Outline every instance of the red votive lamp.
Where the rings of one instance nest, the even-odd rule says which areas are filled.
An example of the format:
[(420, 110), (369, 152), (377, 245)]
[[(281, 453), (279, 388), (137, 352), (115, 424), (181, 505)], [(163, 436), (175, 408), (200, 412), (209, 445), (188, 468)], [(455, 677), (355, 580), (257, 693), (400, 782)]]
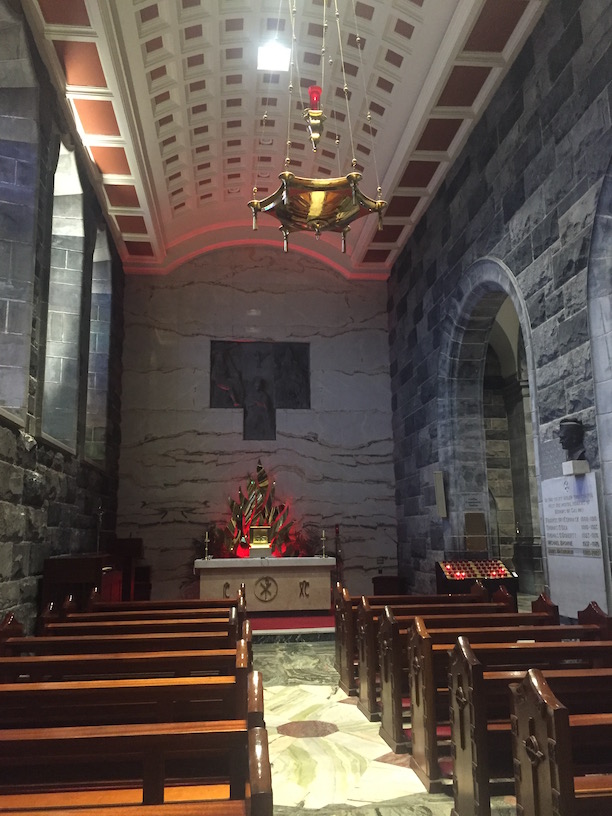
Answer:
[(310, 102), (310, 110), (321, 110), (320, 104), (322, 91), (321, 87), (314, 85), (308, 87), (308, 91)]

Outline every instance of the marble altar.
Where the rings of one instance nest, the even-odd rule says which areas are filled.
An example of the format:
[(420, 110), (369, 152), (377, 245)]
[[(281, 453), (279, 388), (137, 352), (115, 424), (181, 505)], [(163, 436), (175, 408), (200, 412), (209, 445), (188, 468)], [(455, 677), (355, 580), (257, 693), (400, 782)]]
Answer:
[(247, 610), (261, 612), (329, 610), (331, 606), (332, 575), (336, 566), (336, 558), (316, 556), (312, 557), (266, 557), (262, 558), (196, 559), (194, 563), (194, 571), (199, 574), (200, 598), (218, 598), (235, 596), (242, 582), (246, 587)]

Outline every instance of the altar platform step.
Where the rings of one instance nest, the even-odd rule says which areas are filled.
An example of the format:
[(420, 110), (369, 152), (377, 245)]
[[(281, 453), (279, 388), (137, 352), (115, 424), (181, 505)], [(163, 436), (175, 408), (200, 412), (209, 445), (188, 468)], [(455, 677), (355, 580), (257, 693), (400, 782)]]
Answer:
[(293, 642), (309, 640), (333, 640), (335, 635), (334, 616), (330, 613), (284, 613), (280, 612), (274, 614), (250, 613), (250, 618), (254, 642)]

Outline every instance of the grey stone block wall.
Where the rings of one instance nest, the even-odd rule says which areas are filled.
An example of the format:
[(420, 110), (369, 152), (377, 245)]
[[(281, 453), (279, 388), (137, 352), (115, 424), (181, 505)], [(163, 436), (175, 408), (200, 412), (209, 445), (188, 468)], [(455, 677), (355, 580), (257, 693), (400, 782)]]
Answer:
[[(104, 507), (103, 537), (115, 527), (120, 416), (123, 274), (115, 248), (109, 247), (110, 271), (108, 279), (113, 293), (112, 312), (107, 294), (97, 313), (111, 328), (108, 362), (105, 439), (99, 440), (107, 452), (101, 468), (85, 461), (85, 391), (79, 389), (75, 455), (59, 448), (41, 435), (44, 372), (47, 347), (47, 327), (52, 343), (64, 344), (65, 335), (74, 330), (70, 316), (60, 309), (49, 319), (48, 311), (53, 205), (53, 179), (59, 151), (59, 130), (65, 131), (45, 70), (35, 54), (29, 54), (24, 21), (15, 10), (15, 3), (0, 0), (0, 86), (21, 76), (29, 90), (0, 87), (0, 187), (4, 191), (0, 213), (0, 335), (9, 325), (18, 339), (14, 357), (21, 371), (25, 365), (22, 402), (0, 413), (0, 618), (11, 611), (31, 632), (37, 610), (39, 585), (45, 558), (52, 555), (93, 551), (97, 547), (97, 508)], [(81, 251), (93, 255), (93, 235), (101, 222), (99, 207), (91, 189), (84, 187), (85, 243), (80, 237)], [(64, 358), (79, 366), (78, 381), (87, 384), (87, 354), (80, 360)], [(70, 247), (63, 246), (63, 268), (69, 279), (76, 265), (69, 263)], [(13, 309), (17, 294), (29, 304), (19, 315)], [(11, 201), (7, 189), (20, 192), (20, 201)], [(2, 360), (6, 360), (4, 338), (0, 336)], [(16, 228), (2, 230), (3, 218)], [(2, 159), (14, 158), (12, 168)], [(18, 178), (25, 180), (21, 188), (14, 180)], [(60, 378), (64, 359), (58, 362)], [(0, 389), (5, 393), (5, 378)]]
[[(578, 414), (587, 428), (587, 451), (592, 468), (598, 469), (603, 441), (599, 435), (601, 407), (597, 413), (593, 372), (593, 323), (589, 316), (589, 289), (611, 272), (596, 269), (590, 250), (597, 210), (610, 215), (610, 203), (600, 199), (612, 155), (612, 4), (598, 0), (565, 0), (548, 4), (541, 19), (395, 265), (389, 281), (389, 332), (392, 381), (400, 572), (412, 587), (431, 587), (434, 562), (446, 552), (462, 549), (462, 513), (469, 501), (485, 503), (486, 478), (477, 463), (484, 459), (484, 430), (472, 420), (484, 410), (471, 384), (483, 375), (487, 328), (504, 297), (510, 296), (519, 315), (526, 352), (531, 398), (536, 475), (548, 447), (558, 476), (562, 454), (553, 436), (560, 417)], [(449, 479), (449, 520), (438, 518), (431, 490), (434, 469), (444, 469)], [(469, 341), (476, 356), (467, 354)], [(610, 230), (603, 244), (610, 247)]]

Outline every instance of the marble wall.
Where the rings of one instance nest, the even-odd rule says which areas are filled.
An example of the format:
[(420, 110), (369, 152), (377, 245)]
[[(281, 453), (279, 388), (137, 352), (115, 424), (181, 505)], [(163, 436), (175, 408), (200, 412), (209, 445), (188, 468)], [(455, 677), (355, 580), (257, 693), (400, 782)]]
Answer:
[[(326, 530), (328, 545), (333, 542), (335, 524), (339, 525), (345, 581), (352, 593), (371, 591), (371, 576), (396, 572), (396, 533), (385, 283), (349, 281), (295, 251), (240, 247), (202, 255), (165, 277), (135, 276), (126, 280), (118, 535), (143, 536), (146, 560), (152, 567), (153, 594), (159, 597), (195, 594), (198, 587), (192, 571), (193, 559), (204, 554), (194, 542), (212, 522), (223, 525), (229, 516), (228, 497), (236, 498), (260, 461), (276, 484), (276, 500), (290, 503), (296, 526)], [(276, 440), (244, 440), (242, 408), (210, 408), (210, 352), (212, 340), (310, 343), (310, 408), (276, 409)]]

